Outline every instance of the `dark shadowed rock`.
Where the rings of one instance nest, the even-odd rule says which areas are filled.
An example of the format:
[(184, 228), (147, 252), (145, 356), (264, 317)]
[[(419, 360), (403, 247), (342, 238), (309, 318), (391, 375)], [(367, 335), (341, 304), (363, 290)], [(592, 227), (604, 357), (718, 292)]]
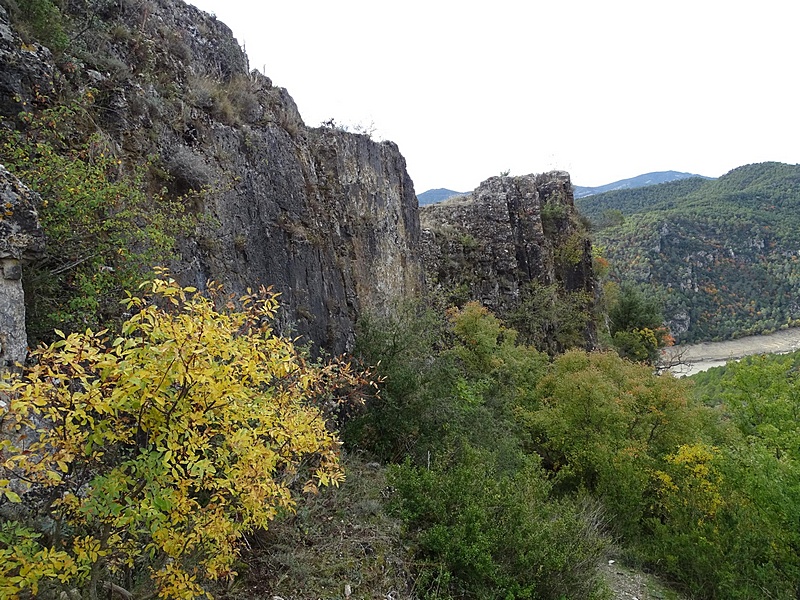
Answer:
[(55, 94), (58, 72), (53, 63), (53, 58), (50, 50), (39, 44), (25, 44), (12, 28), (6, 10), (0, 5), (0, 67), (0, 115), (15, 115), (22, 110), (36, 105)]

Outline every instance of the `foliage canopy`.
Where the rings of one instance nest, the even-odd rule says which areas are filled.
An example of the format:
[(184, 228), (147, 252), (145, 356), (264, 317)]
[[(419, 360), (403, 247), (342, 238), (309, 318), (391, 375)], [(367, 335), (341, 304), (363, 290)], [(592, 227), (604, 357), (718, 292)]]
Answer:
[[(297, 490), (314, 491), (318, 485), (338, 484), (344, 476), (338, 462), (339, 443), (314, 401), (331, 382), (360, 383), (347, 364), (316, 366), (305, 361), (290, 342), (273, 334), (270, 323), (278, 304), (275, 297), (265, 291), (240, 298), (239, 310), (212, 285), (210, 299), (165, 277), (147, 282), (145, 296), (129, 296), (124, 305), (133, 313), (116, 339), (106, 339), (107, 331), (65, 335), (36, 353), (37, 363), (20, 378), (1, 385), (9, 406), (4, 410), (0, 462), (5, 475), (0, 488), (7, 501), (18, 502), (24, 494), (28, 516), (46, 520), (45, 535), (36, 532), (30, 519), (20, 518), (5, 524), (0, 535), (0, 590), (13, 597), (27, 589), (36, 594), (62, 584), (87, 590), (94, 599), (101, 584), (130, 584), (147, 563), (154, 588), (163, 598), (188, 598), (206, 595), (203, 580), (232, 576), (243, 535), (266, 525), (281, 512), (293, 510)], [(337, 399), (328, 389), (324, 400)]]
[(32, 340), (51, 340), (52, 331), (57, 327), (67, 330), (98, 329), (121, 317), (119, 299), (125, 289), (132, 289), (150, 274), (150, 265), (164, 262), (174, 257), (176, 235), (189, 229), (192, 219), (185, 213), (181, 202), (147, 191), (145, 166), (128, 169), (108, 138), (99, 131), (89, 110), (94, 95), (88, 91), (80, 101), (41, 110), (32, 110), (19, 114), (19, 127), (0, 127), (0, 158), (6, 167), (43, 198), (37, 209), (46, 240), (46, 252), (44, 258), (26, 268), (27, 331)]

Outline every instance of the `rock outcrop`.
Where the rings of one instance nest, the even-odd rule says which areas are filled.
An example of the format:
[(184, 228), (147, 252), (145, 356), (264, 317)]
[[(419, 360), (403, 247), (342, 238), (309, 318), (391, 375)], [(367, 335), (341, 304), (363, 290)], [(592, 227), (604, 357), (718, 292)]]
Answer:
[(35, 207), (39, 198), (0, 164), (0, 267), (1, 271), (0, 276), (0, 373), (18, 363), (24, 362), (27, 355), (24, 296), (21, 279), (23, 264), (38, 257), (43, 249), (44, 241)]
[[(514, 324), (521, 329), (526, 329), (526, 302), (535, 298), (539, 302), (556, 302), (556, 297), (567, 298), (586, 313), (582, 334), (585, 345), (591, 347), (596, 341), (591, 313), (595, 295), (595, 280), (592, 265), (591, 244), (587, 231), (580, 223), (574, 207), (571, 182), (568, 173), (557, 172), (517, 177), (494, 177), (484, 182), (470, 194), (421, 208), (423, 259), (429, 285), (452, 302), (479, 301), (504, 318), (514, 317)], [(572, 342), (555, 340), (560, 333), (552, 329), (536, 340), (542, 348), (555, 352)], [(544, 289), (552, 290), (549, 294), (536, 293)]]
[[(427, 229), (422, 236), (414, 188), (397, 145), (331, 127), (307, 128), (289, 94), (261, 73), (248, 70), (247, 58), (224, 23), (179, 0), (119, 0), (88, 16), (80, 3), (67, 4), (72, 23), (91, 23), (74, 36), (74, 45), (57, 60), (41, 45), (20, 42), (4, 12), (0, 12), (0, 89), (6, 93), (0, 114), (12, 118), (29, 106), (46, 107), (66, 97), (90, 99), (91, 121), (127, 164), (142, 163), (145, 157), (156, 157), (149, 171), (153, 189), (165, 186), (173, 198), (180, 198), (203, 219), (195, 232), (181, 243), (182, 259), (169, 266), (182, 282), (202, 288), (208, 279), (220, 282), (234, 295), (264, 285), (281, 294), (280, 328), (334, 354), (352, 349), (356, 319), (365, 310), (386, 314), (396, 304), (425, 290), (424, 256), (431, 287), (458, 301), (475, 298), (503, 316), (517, 314), (542, 296), (555, 315), (565, 295), (580, 293), (581, 312), (589, 314), (594, 293), (589, 240), (576, 221), (569, 178), (565, 173), (488, 180), (470, 195), (422, 210)], [(591, 324), (584, 318), (581, 332), (586, 345), (594, 343)], [(547, 341), (548, 350), (558, 349), (560, 342)]]
[(38, 100), (55, 92), (55, 80), (57, 73), (50, 49), (38, 44), (25, 44), (12, 28), (7, 11), (0, 4), (0, 64), (2, 68), (0, 75), (0, 114), (7, 116), (14, 115), (24, 107), (35, 105)]
[[(142, 163), (147, 156), (156, 156), (152, 187), (165, 185), (174, 197), (182, 197), (204, 219), (196, 234), (182, 243), (182, 260), (170, 266), (183, 282), (203, 286), (208, 279), (223, 283), (232, 294), (268, 285), (281, 294), (280, 324), (284, 333), (291, 333), (335, 353), (352, 348), (354, 322), (363, 309), (386, 312), (392, 305), (423, 290), (423, 280), (418, 250), (419, 228), (415, 193), (397, 145), (328, 127), (317, 129), (306, 127), (290, 95), (257, 71), (249, 72), (247, 58), (228, 28), (213, 17), (179, 0), (120, 0), (91, 15), (70, 14), (74, 22), (86, 22), (70, 51), (56, 61), (42, 45), (21, 42), (4, 12), (0, 12), (0, 89), (5, 93), (0, 112), (11, 119), (23, 108), (54, 101), (55, 96), (92, 97), (91, 116), (127, 163)], [(67, 10), (85, 10), (73, 4)]]
[(233, 173), (242, 173), (241, 180), (225, 191), (206, 196), (203, 212), (213, 217), (218, 226), (206, 229), (184, 254), (194, 259), (184, 264), (182, 275), (200, 285), (207, 278), (225, 281), (229, 288), (237, 290), (263, 283), (281, 293), (283, 325), (294, 324), (300, 334), (333, 352), (352, 349), (354, 321), (364, 308), (385, 314), (399, 301), (422, 293), (423, 283), (418, 250), (419, 228), (414, 189), (397, 146), (388, 142), (378, 144), (361, 135), (352, 135), (329, 129), (306, 129), (300, 144), (277, 127), (249, 131), (252, 152), (241, 146), (241, 131), (219, 131), (214, 144), (228, 146), (210, 169), (216, 182)]

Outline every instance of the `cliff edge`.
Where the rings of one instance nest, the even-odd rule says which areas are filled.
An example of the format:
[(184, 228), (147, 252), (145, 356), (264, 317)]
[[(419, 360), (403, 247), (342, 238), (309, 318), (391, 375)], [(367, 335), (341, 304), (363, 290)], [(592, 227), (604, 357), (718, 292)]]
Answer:
[(433, 291), (444, 296), (446, 302), (459, 304), (471, 300), (481, 302), (520, 331), (527, 340), (543, 350), (556, 353), (572, 346), (594, 347), (596, 340), (593, 313), (595, 298), (595, 280), (592, 263), (590, 238), (575, 209), (571, 181), (567, 172), (554, 172), (516, 177), (494, 177), (487, 180), (471, 193), (420, 209), (423, 260), (429, 285)]
[(280, 294), (279, 327), (335, 354), (352, 348), (354, 323), (364, 308), (385, 314), (394, 304), (422, 292), (423, 280), (419, 254), (419, 223), (414, 188), (397, 145), (333, 128), (307, 128), (288, 92), (257, 71), (249, 71), (247, 58), (227, 27), (213, 17), (178, 0), (124, 0), (114, 3), (64, 6), (63, 22), (51, 24), (71, 30), (72, 44), (52, 52), (0, 8), (0, 112), (10, 127), (20, 112), (90, 98), (90, 121), (124, 164), (141, 165), (150, 157), (147, 185), (180, 199), (198, 218), (199, 225), (181, 244), (181, 258), (169, 265), (182, 282), (203, 287), (208, 279), (220, 282), (234, 295), (265, 284)]

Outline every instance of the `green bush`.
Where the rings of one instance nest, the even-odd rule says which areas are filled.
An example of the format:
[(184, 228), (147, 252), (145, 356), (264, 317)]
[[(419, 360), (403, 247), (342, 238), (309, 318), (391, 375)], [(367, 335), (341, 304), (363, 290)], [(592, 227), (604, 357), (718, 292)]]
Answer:
[[(428, 322), (372, 322), (362, 330), (361, 346), (388, 377), (383, 397), (371, 403), (359, 421), (362, 435), (356, 446), (402, 462), (393, 469), (396, 514), (406, 521), (418, 561), (417, 589), (426, 598), (582, 598), (603, 592), (594, 579), (604, 531), (614, 534), (627, 557), (669, 578), (694, 598), (793, 598), (800, 585), (800, 537), (796, 525), (800, 516), (800, 470), (796, 359), (787, 356), (777, 363), (755, 360), (728, 367), (723, 378), (714, 381), (714, 409), (691, 401), (690, 383), (625, 359), (614, 353), (567, 352), (552, 360), (517, 341), (517, 334), (474, 302)], [(597, 506), (608, 519), (597, 519)]]
[(377, 365), (377, 372), (384, 380), (380, 394), (367, 400), (365, 413), (347, 423), (343, 431), (343, 439), (350, 448), (368, 451), (384, 461), (402, 461), (406, 456), (423, 454), (430, 449), (429, 441), (438, 437), (441, 423), (437, 411), (433, 409), (434, 399), (440, 395), (439, 388), (450, 380), (448, 365), (436, 358), (435, 349), (444, 335), (444, 320), (420, 306), (407, 306), (398, 309), (394, 318), (383, 318), (367, 314), (359, 320), (355, 353), (364, 364)]
[(597, 567), (607, 544), (601, 514), (593, 504), (551, 498), (551, 486), (534, 458), (525, 459), (519, 469), (508, 471), (494, 453), (466, 446), (451, 466), (426, 469), (406, 463), (392, 470), (390, 481), (396, 490), (395, 510), (414, 532), (420, 564), (416, 588), (423, 598), (458, 598), (512, 599), (604, 598), (606, 590), (598, 575)]
[(92, 100), (89, 92), (82, 102), (21, 115), (22, 126), (18, 129), (0, 128), (0, 161), (41, 197), (43, 202), (37, 208), (46, 240), (46, 255), (26, 270), (26, 289), (28, 332), (32, 342), (50, 339), (55, 328), (72, 331), (103, 327), (120, 316), (122, 310), (118, 300), (125, 289), (132, 289), (150, 273), (150, 265), (162, 263), (174, 257), (175, 235), (189, 229), (191, 219), (184, 214), (182, 203), (148, 192), (145, 178), (146, 164), (127, 169), (108, 140), (95, 130), (88, 108)]
[(535, 395), (517, 412), (528, 431), (530, 448), (542, 456), (546, 467), (552, 471), (560, 489), (565, 493), (586, 490), (601, 500), (608, 510), (616, 531), (621, 535), (634, 538), (640, 530), (640, 520), (646, 512), (651, 485), (649, 472), (659, 464), (662, 457), (681, 444), (700, 436), (702, 410), (688, 406), (685, 383), (670, 376), (656, 377), (649, 367), (633, 364), (612, 353), (591, 353), (573, 350), (555, 359), (547, 375), (538, 383)]
[(54, 52), (59, 52), (65, 49), (69, 43), (69, 38), (65, 32), (64, 21), (61, 11), (51, 0), (15, 0), (16, 11), (12, 11), (12, 15), (19, 21), (22, 26), (23, 34), (29, 42), (35, 41), (41, 43)]

